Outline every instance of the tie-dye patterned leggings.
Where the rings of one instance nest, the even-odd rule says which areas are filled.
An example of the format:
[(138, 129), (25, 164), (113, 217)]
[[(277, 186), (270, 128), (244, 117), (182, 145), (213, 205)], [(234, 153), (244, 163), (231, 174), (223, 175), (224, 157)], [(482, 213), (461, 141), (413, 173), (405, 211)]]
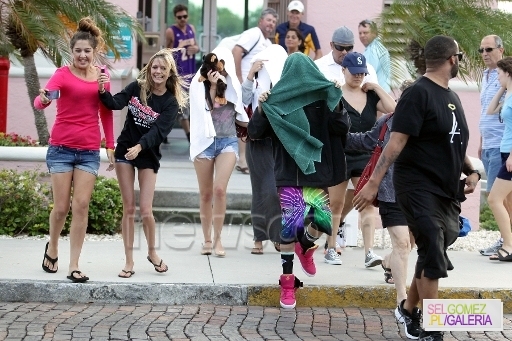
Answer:
[(329, 199), (327, 190), (322, 188), (302, 187), (278, 187), (278, 192), (280, 201), (282, 217), (281, 240), (281, 244), (289, 244), (298, 240), (296, 239), (304, 234), (304, 222), (306, 218), (316, 225), (316, 229), (331, 236), (332, 230), (331, 226), (332, 220), (332, 214), (329, 205)]

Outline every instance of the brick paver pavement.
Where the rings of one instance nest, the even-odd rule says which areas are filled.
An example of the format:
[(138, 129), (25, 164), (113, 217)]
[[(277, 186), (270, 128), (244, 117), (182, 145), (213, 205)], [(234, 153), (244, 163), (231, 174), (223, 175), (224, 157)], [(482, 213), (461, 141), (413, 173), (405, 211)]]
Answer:
[[(347, 340), (405, 340), (402, 328), (395, 320), (392, 310), (383, 309), (333, 308), (298, 308), (294, 310), (285, 310), (269, 307), (200, 305), (196, 306), (134, 305), (55, 303), (0, 303), (0, 340), (75, 340), (79, 341), (92, 340), (151, 340), (155, 341), (174, 340)], [(496, 341), (512, 340), (512, 315), (504, 315), (504, 332), (469, 332), (445, 333), (445, 340), (492, 340)]]

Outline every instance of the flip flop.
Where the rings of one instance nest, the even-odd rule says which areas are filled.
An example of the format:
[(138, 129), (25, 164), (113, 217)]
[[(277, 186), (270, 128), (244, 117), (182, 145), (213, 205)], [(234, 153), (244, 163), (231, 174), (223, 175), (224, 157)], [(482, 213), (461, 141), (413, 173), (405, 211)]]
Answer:
[(163, 263), (163, 259), (160, 260), (162, 261), (158, 264), (153, 263), (150, 257), (148, 256), (147, 255), (147, 259), (154, 267), (156, 272), (160, 273), (164, 273), (164, 272), (168, 271), (168, 267), (167, 264), (165, 270), (158, 270), (160, 269), (157, 269), (161, 267)]
[[(67, 276), (67, 279), (71, 280), (74, 283), (81, 283), (85, 282), (89, 280), (89, 277), (85, 276), (82, 277), (81, 275), (82, 275), (81, 271), (77, 270), (73, 270), (69, 276)], [(72, 276), (74, 275), (72, 274), (76, 274), (81, 277), (78, 277)]]
[(54, 258), (51, 258), (47, 253), (48, 248), (49, 246), (49, 242), (47, 242), (45, 248), (44, 257), (42, 265), (42, 267), (45, 272), (52, 273), (56, 273), (58, 270), (58, 268), (53, 270), (48, 267), (50, 266), (45, 265), (44, 262), (45, 258), (48, 262), (50, 262), (53, 267), (58, 260), (58, 257)]
[(134, 271), (120, 270), (126, 275), (120, 275), (119, 273), (118, 277), (125, 278), (129, 278), (136, 273)]
[(235, 168), (235, 169), (243, 174), (248, 174), (246, 175), (250, 174), (249, 169), (248, 167), (241, 167), (237, 165)]
[(259, 255), (263, 255), (263, 248), (259, 248), (255, 247), (253, 248), (252, 249), (251, 254)]
[[(501, 247), (498, 251), (497, 253), (498, 255), (499, 261), (512, 262), (512, 253), (511, 255), (508, 251)], [(506, 256), (505, 257), (502, 253), (506, 254)]]
[(499, 260), (498, 254), (494, 254), (490, 256), (489, 255), (489, 260), (494, 260), (492, 261), (496, 260)]

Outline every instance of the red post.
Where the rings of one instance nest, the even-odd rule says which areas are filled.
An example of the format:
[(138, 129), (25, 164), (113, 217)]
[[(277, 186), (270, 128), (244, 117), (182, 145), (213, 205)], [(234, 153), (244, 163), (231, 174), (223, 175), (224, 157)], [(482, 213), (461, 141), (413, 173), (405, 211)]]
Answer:
[(7, 127), (7, 109), (8, 87), (8, 82), (10, 63), (9, 58), (0, 56), (0, 132), (6, 133)]

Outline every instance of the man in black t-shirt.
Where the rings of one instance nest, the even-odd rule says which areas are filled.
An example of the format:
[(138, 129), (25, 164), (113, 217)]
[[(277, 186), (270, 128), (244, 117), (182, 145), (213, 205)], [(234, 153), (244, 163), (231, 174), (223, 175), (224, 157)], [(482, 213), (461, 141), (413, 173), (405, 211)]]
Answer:
[[(473, 192), (480, 177), (466, 155), (469, 133), (463, 109), (459, 98), (448, 86), (449, 80), (457, 76), (459, 65), (462, 55), (455, 40), (446, 36), (435, 36), (426, 43), (424, 51), (426, 60), (427, 72), (403, 93), (396, 107), (391, 136), (368, 183), (354, 199), (354, 206), (360, 211), (374, 200), (379, 184), (390, 165), (394, 162), (394, 183), (398, 202), (407, 219), (408, 224), (415, 238), (418, 249), (418, 256), (414, 276), (406, 299), (401, 302), (394, 312), (398, 321), (403, 323), (407, 337), (434, 340), (444, 340), (441, 332), (427, 332), (421, 329), (421, 311), (416, 306), (425, 299), (434, 299), (438, 297), (438, 280), (447, 276), (447, 271), (454, 269), (446, 253), (447, 248), (457, 239), (459, 228), (460, 201), (464, 194)], [(468, 175), (464, 180), (460, 180), (461, 173)]]

